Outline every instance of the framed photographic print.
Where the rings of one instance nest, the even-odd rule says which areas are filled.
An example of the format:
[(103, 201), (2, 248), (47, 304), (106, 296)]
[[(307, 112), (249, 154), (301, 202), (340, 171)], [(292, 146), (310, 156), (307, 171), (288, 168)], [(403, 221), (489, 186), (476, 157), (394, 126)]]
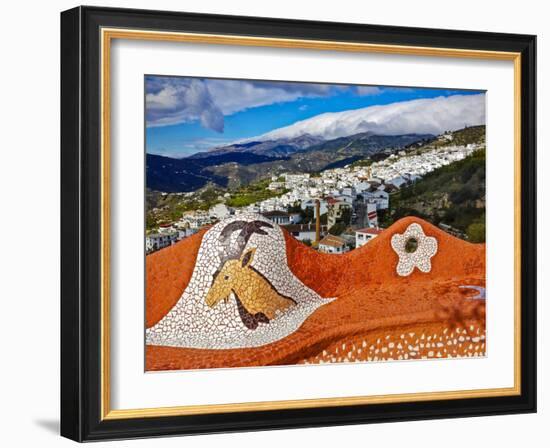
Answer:
[(536, 411), (536, 339), (535, 36), (88, 7), (80, 7), (61, 13), (62, 322), (61, 435), (79, 441), (531, 412)]

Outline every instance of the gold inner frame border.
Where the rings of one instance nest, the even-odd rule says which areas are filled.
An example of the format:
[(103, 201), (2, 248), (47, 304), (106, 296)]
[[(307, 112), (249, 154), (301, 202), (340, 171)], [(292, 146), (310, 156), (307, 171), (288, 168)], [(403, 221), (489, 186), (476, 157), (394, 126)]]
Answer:
[[(135, 29), (101, 28), (101, 35), (101, 258), (101, 338), (100, 342), (101, 362), (101, 420), (194, 415), (220, 413), (277, 410), (408, 402), (510, 396), (521, 394), (521, 263), (521, 100), (521, 53), (464, 49), (310, 40), (189, 33), (149, 31)], [(110, 96), (111, 41), (120, 39), (263, 47), (370, 53), (514, 61), (514, 255), (514, 386), (505, 388), (361, 396), (218, 404), (126, 409), (111, 409), (110, 364), (110, 170)]]

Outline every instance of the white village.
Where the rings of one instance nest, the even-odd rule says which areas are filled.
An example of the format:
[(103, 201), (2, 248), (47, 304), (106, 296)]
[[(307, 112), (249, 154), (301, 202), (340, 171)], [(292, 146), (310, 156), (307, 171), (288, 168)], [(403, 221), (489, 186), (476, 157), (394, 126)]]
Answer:
[(398, 150), (383, 160), (366, 164), (351, 164), (340, 168), (328, 169), (317, 174), (287, 172), (273, 177), (267, 188), (274, 192), (282, 192), (280, 195), (242, 207), (230, 207), (226, 203), (227, 194), (208, 210), (185, 211), (178, 221), (162, 224), (146, 236), (146, 252), (150, 253), (171, 245), (228, 216), (252, 212), (261, 214), (284, 228), (295, 238), (321, 252), (340, 254), (362, 246), (378, 236), (384, 229), (379, 226), (379, 215), (387, 211), (393, 194), (423, 178), (427, 174), (439, 168), (463, 159), (484, 147), (484, 143), (472, 143), (465, 145), (453, 145), (453, 133), (443, 133), (435, 141), (441, 145), (426, 144), (421, 151)]

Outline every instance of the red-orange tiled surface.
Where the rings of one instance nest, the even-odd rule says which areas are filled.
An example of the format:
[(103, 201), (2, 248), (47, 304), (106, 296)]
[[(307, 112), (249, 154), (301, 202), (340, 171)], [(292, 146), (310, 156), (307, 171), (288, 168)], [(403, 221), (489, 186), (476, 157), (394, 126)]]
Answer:
[[(146, 346), (146, 370), (168, 370), (332, 362), (375, 361), (394, 359), (442, 358), (461, 356), (483, 356), (485, 352), (485, 300), (469, 300), (476, 292), (458, 287), (462, 285), (485, 286), (485, 245), (462, 241), (417, 218), (404, 218), (364, 246), (343, 255), (318, 253), (285, 233), (287, 258), (291, 270), (305, 284), (324, 297), (338, 297), (335, 301), (320, 308), (311, 315), (297, 331), (279, 341), (257, 348), (214, 350)], [(200, 233), (147, 257), (146, 318), (148, 328), (159, 321), (177, 302), (191, 277), (194, 261), (204, 233)], [(437, 237), (439, 250), (431, 260), (433, 269), (428, 273), (420, 273), (417, 268), (409, 277), (399, 277), (396, 272), (398, 256), (390, 246), (391, 235), (404, 231), (413, 222), (419, 222), (427, 235)]]
[(205, 229), (190, 237), (183, 240), (174, 245), (149, 255), (146, 258), (146, 324), (147, 328), (154, 325), (176, 304), (189, 281), (193, 272), (194, 264)]

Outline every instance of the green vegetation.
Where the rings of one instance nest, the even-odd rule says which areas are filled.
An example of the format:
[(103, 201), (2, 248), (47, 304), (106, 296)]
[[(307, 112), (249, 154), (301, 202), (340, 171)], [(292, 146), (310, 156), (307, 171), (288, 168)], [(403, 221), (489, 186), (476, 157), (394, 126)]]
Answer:
[(329, 228), (329, 233), (333, 235), (340, 235), (350, 226), (351, 222), (351, 216), (352, 212), (351, 208), (344, 208), (342, 212), (341, 216), (334, 225)]
[(207, 188), (207, 189), (201, 192), (199, 196), (199, 200), (208, 205), (208, 207), (215, 204), (215, 203), (219, 202), (219, 198), (220, 194), (219, 193), (216, 189), (212, 188)]
[(337, 236), (341, 234), (345, 231), (348, 226), (346, 223), (342, 222), (338, 222), (332, 226), (328, 231), (331, 235), (335, 235)]
[(274, 197), (280, 196), (289, 190), (282, 190), (276, 191), (268, 190), (267, 188), (270, 183), (270, 179), (266, 179), (261, 181), (249, 184), (240, 188), (233, 193), (231, 193), (231, 197), (227, 200), (226, 205), (233, 207), (242, 207)]
[(200, 202), (196, 200), (184, 200), (177, 196), (167, 194), (158, 204), (155, 211), (148, 209), (146, 215), (146, 229), (148, 232), (158, 227), (159, 224), (170, 223), (179, 220), (182, 216), (184, 212), (195, 210), (207, 210), (210, 206), (210, 202)]
[[(406, 151), (407, 155), (418, 155), (424, 152), (433, 150), (435, 148), (439, 148), (447, 146), (465, 146), (471, 143), (485, 143), (485, 125), (468, 127), (452, 132), (453, 140), (449, 141), (445, 139), (440, 140), (431, 138), (418, 142), (407, 145), (402, 149)], [(374, 163), (384, 159), (390, 155), (393, 151), (382, 151), (351, 163), (350, 167), (368, 167)]]
[(201, 210), (206, 211), (216, 204), (224, 201), (229, 207), (242, 207), (253, 203), (284, 194), (289, 190), (272, 191), (267, 189), (271, 179), (266, 179), (229, 191), (229, 196), (225, 200), (223, 196), (228, 192), (219, 187), (210, 185), (188, 196), (175, 193), (162, 194), (154, 191), (148, 190), (146, 195), (147, 203), (146, 226), (146, 231), (149, 232), (157, 228), (159, 224), (174, 222), (180, 219), (184, 212)]
[(468, 226), (466, 233), (470, 242), (476, 243), (485, 242), (485, 222), (474, 222)]
[[(390, 197), (390, 210), (380, 211), (378, 216), (381, 226), (385, 227), (405, 216), (417, 216), (438, 225), (450, 226), (450, 231), (473, 242), (485, 242), (485, 150), (483, 149), (462, 160), (429, 173), (422, 179), (410, 186), (402, 189)], [(186, 211), (209, 210), (213, 205), (223, 202), (231, 207), (242, 207), (284, 194), (288, 191), (282, 189), (275, 191), (268, 189), (272, 176), (281, 171), (274, 170), (275, 163), (280, 164), (280, 160), (270, 163), (238, 166), (240, 171), (234, 171), (236, 164), (224, 164), (217, 168), (228, 170), (226, 174), (229, 178), (242, 179), (229, 189), (210, 183), (192, 193), (164, 193), (148, 190), (146, 196), (146, 228), (148, 232), (155, 230), (160, 224), (178, 221)], [(375, 136), (367, 138), (350, 137), (345, 145), (342, 141), (319, 146), (312, 152), (298, 152), (292, 156), (298, 171), (310, 172), (311, 177), (321, 177), (320, 167), (334, 162), (337, 157), (363, 156), (350, 164), (354, 167), (367, 167), (376, 161), (384, 159), (394, 151), (380, 148), (390, 148), (390, 143), (396, 147), (404, 148), (408, 156), (446, 146), (465, 145), (472, 143), (485, 143), (485, 126), (476, 126), (453, 132), (453, 141), (431, 138), (409, 144), (399, 141), (394, 137)], [(350, 225), (351, 216), (348, 212), (329, 230), (331, 234), (340, 235)], [(296, 205), (290, 211), (300, 212), (304, 223), (313, 222), (314, 208), (303, 209)], [(323, 225), (327, 224), (327, 214), (320, 217)], [(245, 185), (240, 185), (258, 177), (262, 179)], [(348, 154), (352, 147), (358, 151)], [(345, 149), (346, 154), (337, 152)], [(278, 181), (284, 180), (280, 175)]]
[(409, 187), (404, 188), (390, 198), (390, 211), (384, 215), (382, 225), (387, 226), (403, 217), (412, 215), (428, 220), (436, 225), (443, 224), (450, 226), (467, 237), (471, 242), (485, 242), (485, 150), (481, 149), (466, 158), (435, 170)]
[[(485, 143), (485, 133), (486, 129), (484, 125), (477, 126), (467, 127), (457, 131), (453, 131), (453, 139), (450, 143), (453, 145), (461, 146), (465, 146), (471, 143)], [(448, 142), (435, 142), (431, 145), (437, 147), (445, 146), (449, 144)]]
[[(296, 204), (288, 207), (288, 213), (300, 213), (301, 219), (301, 223), (308, 224), (306, 223), (311, 223), (315, 222), (314, 216), (315, 212), (314, 207), (309, 207), (302, 209), (301, 205)], [(328, 216), (326, 212), (320, 216), (320, 222), (323, 226), (327, 224)]]

